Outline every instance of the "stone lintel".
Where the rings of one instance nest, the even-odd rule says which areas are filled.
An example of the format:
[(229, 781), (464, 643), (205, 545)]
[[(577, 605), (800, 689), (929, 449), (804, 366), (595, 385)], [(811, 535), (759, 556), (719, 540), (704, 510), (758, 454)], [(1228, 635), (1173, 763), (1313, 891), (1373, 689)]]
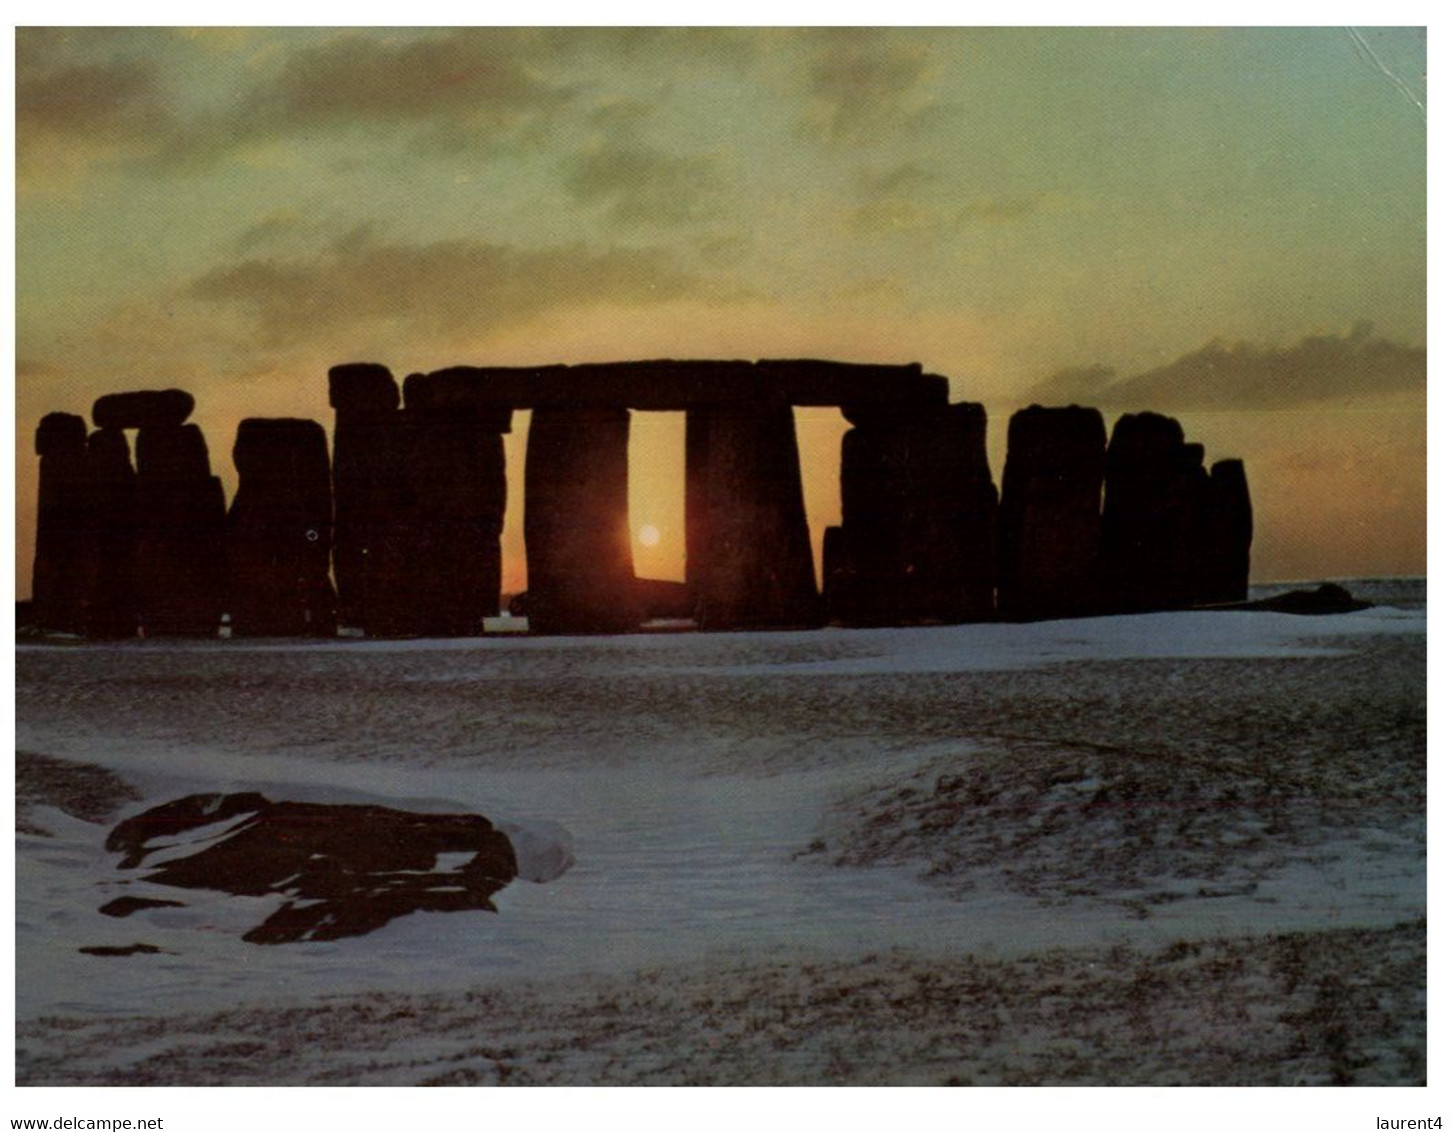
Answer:
[(662, 360), (538, 367), (453, 367), (422, 376), (415, 384), (415, 397), (437, 408), (461, 408), (618, 407), (642, 410), (681, 411), (699, 405), (768, 403), (835, 407), (851, 404), (946, 404), (948, 391), (946, 378), (923, 374), (920, 365), (869, 365), (811, 360)]

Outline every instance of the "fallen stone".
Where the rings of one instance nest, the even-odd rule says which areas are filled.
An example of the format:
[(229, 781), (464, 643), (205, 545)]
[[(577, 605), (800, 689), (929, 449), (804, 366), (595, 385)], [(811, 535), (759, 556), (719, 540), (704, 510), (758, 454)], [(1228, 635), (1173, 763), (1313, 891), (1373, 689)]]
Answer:
[(102, 957), (125, 957), (137, 954), (165, 954), (164, 950), (153, 945), (142, 943), (136, 943), (131, 945), (121, 946), (111, 946), (105, 945), (85, 946), (78, 948), (79, 953)]
[(139, 911), (162, 907), (185, 907), (185, 903), (177, 901), (126, 896), (115, 899), (100, 907), (100, 913), (115, 918), (125, 918)]
[(1313, 590), (1296, 590), (1259, 600), (1212, 606), (1213, 609), (1235, 611), (1267, 611), (1303, 615), (1338, 615), (1372, 608), (1372, 603), (1355, 598), (1343, 587), (1326, 582)]
[[(166, 849), (168, 856), (143, 877), (148, 883), (250, 896), (282, 895), (287, 902), (242, 939), (259, 944), (328, 940), (368, 934), (399, 917), (419, 911), (497, 910), (490, 898), (519, 874), (515, 855), (508, 838), (480, 815), (413, 813), (379, 806), (278, 802), (250, 793), (191, 795), (147, 810), (118, 824), (106, 840), (107, 849), (121, 854), (120, 870), (143, 868), (149, 856)], [(177, 842), (190, 833), (196, 838), (197, 852), (177, 855)], [(441, 861), (441, 855), (460, 855), (459, 863)]]

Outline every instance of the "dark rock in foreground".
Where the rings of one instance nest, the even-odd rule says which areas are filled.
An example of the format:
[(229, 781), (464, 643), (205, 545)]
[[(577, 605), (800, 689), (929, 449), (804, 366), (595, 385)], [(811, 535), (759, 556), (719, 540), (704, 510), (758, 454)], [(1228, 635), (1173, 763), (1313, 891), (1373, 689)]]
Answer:
[(1325, 583), (1312, 590), (1298, 590), (1276, 595), (1265, 599), (1218, 606), (1214, 608), (1238, 611), (1269, 611), (1303, 615), (1326, 615), (1348, 613), (1371, 608), (1373, 604), (1355, 598), (1343, 587), (1330, 583)]
[[(288, 902), (242, 938), (260, 944), (335, 939), (371, 933), (396, 918), (418, 911), (496, 910), (490, 898), (518, 875), (515, 855), (508, 838), (479, 815), (411, 813), (373, 805), (338, 805), (271, 801), (256, 793), (192, 795), (151, 809), (118, 824), (107, 839), (107, 849), (123, 854), (119, 869), (143, 868), (147, 857), (192, 830), (214, 827), (195, 853), (166, 860), (143, 878), (150, 883), (252, 896), (286, 895)], [(472, 854), (458, 867), (440, 866), (440, 854)]]
[(184, 903), (180, 901), (133, 897), (128, 896), (115, 899), (100, 907), (100, 913), (114, 918), (125, 918), (138, 911), (162, 907), (185, 907)]
[(127, 946), (112, 946), (106, 945), (84, 946), (78, 948), (79, 953), (102, 957), (126, 957), (137, 954), (164, 954), (163, 950), (151, 944), (135, 943)]

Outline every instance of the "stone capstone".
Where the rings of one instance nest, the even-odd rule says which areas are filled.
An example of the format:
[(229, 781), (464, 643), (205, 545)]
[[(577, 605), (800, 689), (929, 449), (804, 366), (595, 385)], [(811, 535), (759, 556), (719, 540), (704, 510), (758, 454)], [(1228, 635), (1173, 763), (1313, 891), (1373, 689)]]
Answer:
[(191, 394), (177, 388), (160, 391), (138, 391), (110, 394), (98, 398), (93, 405), (91, 418), (98, 429), (117, 429), (179, 426), (186, 422), (194, 409), (195, 401)]

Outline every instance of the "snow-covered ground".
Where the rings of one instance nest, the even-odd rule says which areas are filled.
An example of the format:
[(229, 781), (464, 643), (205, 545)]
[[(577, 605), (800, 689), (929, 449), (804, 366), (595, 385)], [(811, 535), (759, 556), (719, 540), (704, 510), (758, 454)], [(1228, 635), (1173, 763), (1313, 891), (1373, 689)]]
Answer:
[[(1426, 626), (1421, 581), (1377, 591), (1392, 604), (1340, 617), (1204, 612), (1008, 625), (800, 633), (407, 641), (25, 644), (18, 647), (17, 1054), (21, 1082), (813, 1081), (1078, 1080), (1419, 1082), (1423, 1073)], [(116, 820), (188, 793), (241, 790), (280, 800), (353, 802), (485, 815), (510, 832), (525, 876), (496, 895), (497, 913), (413, 914), (365, 937), (261, 947), (240, 939), (277, 901), (163, 888), (118, 870), (103, 841)], [(124, 893), (186, 902), (113, 920), (97, 909)], [(1236, 1057), (1205, 1054), (1250, 1020), (1262, 1033)], [(116, 958), (78, 949), (141, 943), (158, 950)], [(1379, 985), (1369, 1003), (1334, 990)]]

